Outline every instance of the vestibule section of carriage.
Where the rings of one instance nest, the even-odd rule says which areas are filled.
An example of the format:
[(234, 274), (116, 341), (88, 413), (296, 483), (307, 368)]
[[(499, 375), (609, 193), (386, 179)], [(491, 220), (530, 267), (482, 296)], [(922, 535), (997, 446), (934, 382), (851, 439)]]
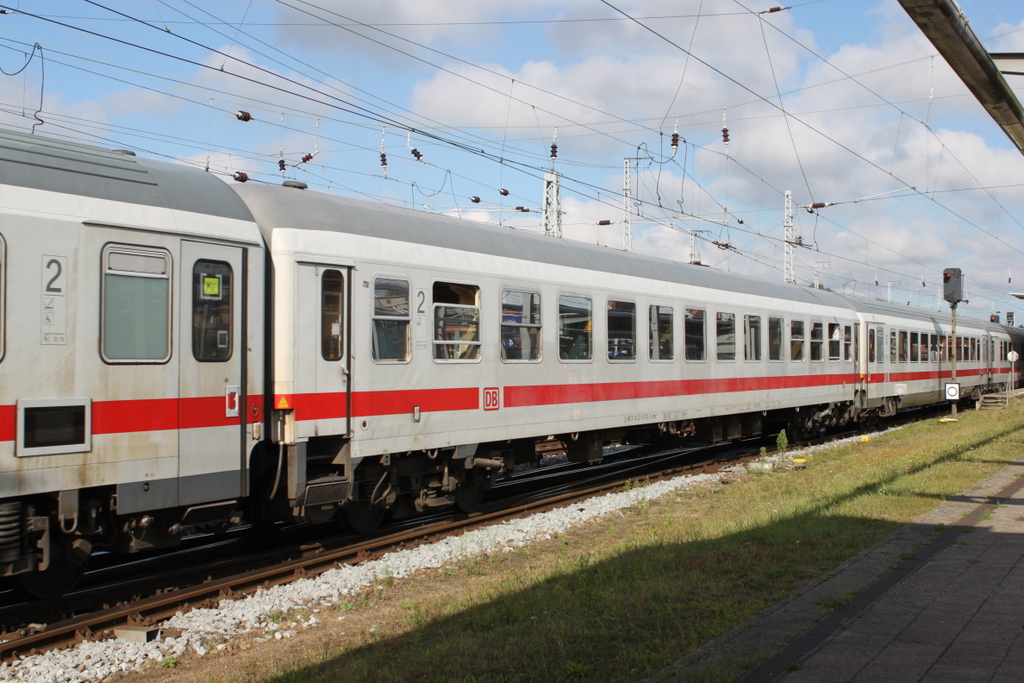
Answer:
[(3, 133), (5, 158), (18, 163), (19, 173), (0, 173), (0, 195), (4, 208), (0, 220), (0, 574), (38, 575), (39, 580), (24, 579), (29, 593), (59, 592), (93, 550), (136, 551), (176, 542), (189, 527), (226, 526), (239, 517), (247, 490), (246, 461), (260, 435), (262, 414), (262, 240), (247, 210), (221, 181), (201, 172), (80, 145)]

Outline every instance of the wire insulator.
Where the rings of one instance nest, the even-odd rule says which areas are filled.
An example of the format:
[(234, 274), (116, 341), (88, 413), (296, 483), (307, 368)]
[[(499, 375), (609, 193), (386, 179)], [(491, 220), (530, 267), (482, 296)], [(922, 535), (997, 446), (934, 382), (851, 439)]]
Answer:
[(611, 220), (605, 219), (603, 220), (599, 220), (597, 224), (597, 225), (602, 226), (607, 226), (611, 225)]
[(252, 118), (250, 113), (245, 111), (238, 111), (234, 113), (236, 117), (239, 121), (246, 122), (251, 121)]
[(301, 161), (304, 163), (308, 162), (312, 160), (313, 156), (313, 155), (308, 153), (302, 157)]
[(727, 127), (723, 127), (722, 132), (722, 138), (724, 143), (728, 143), (730, 141), (729, 134), (729, 130)]
[(783, 11), (784, 8), (780, 6), (774, 6), (776, 7), (769, 8), (768, 13), (774, 13), (778, 12)]
[(481, 198), (477, 196), (472, 196), (468, 199), (473, 203), (479, 203), (481, 202)]
[(671, 147), (676, 148), (678, 148), (679, 140), (679, 135), (678, 133), (674, 133), (672, 134), (671, 143)]
[(554, 160), (557, 156), (557, 151), (558, 149), (557, 144), (552, 143), (550, 150), (550, 157)]
[(423, 155), (418, 150), (418, 149), (413, 148), (411, 151), (412, 154), (417, 161), (422, 161)]
[(515, 210), (519, 212), (529, 212), (530, 210), (529, 208), (522, 206), (519, 206), (515, 207)]
[(503, 188), (499, 190), (499, 194), (502, 196), (508, 196), (510, 192), (506, 189)]
[(240, 183), (244, 183), (248, 181), (249, 177), (245, 172), (240, 171), (236, 171), (232, 176), (234, 180)]
[(824, 208), (828, 205), (824, 202), (816, 202), (811, 204), (810, 209), (817, 209)]
[(286, 168), (286, 163), (284, 159), (280, 159), (278, 162), (279, 170), (283, 172)]
[(387, 157), (385, 153), (381, 153), (380, 156), (381, 166), (383, 167), (387, 167)]

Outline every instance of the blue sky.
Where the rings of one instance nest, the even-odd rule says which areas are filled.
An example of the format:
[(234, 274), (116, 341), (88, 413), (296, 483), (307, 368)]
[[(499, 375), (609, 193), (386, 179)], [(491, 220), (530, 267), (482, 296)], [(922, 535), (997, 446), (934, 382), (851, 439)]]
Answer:
[[(502, 3), (477, 0), (219, 0), (6, 1), (11, 13), (0, 15), (0, 66), (10, 75), (0, 80), (0, 124), (28, 131), (41, 118), (37, 133), (69, 137), (203, 167), (226, 178), (242, 170), (256, 183), (300, 179), (313, 189), (539, 230), (540, 213), (515, 211), (513, 207), (539, 208), (552, 139), (557, 139), (565, 237), (621, 249), (623, 164), (632, 161), (634, 251), (686, 261), (691, 231), (698, 231), (700, 260), (715, 267), (781, 281), (783, 192), (792, 189), (796, 204), (835, 203), (815, 213), (797, 210), (797, 230), (806, 246), (796, 250), (797, 278), (808, 284), (816, 267), (824, 286), (854, 294), (936, 307), (941, 269), (960, 266), (967, 276), (973, 316), (1024, 308), (1007, 294), (1024, 290), (1024, 156), (1016, 151), (895, 1), (822, 0), (796, 3), (784, 11), (758, 14), (778, 3), (728, 0), (663, 1), (536, 0)], [(976, 33), (991, 51), (1024, 51), (1024, 7), (1008, 0), (960, 2)], [(1024, 98), (1024, 77), (1008, 80)], [(249, 111), (253, 120), (240, 123), (232, 112)], [(674, 151), (669, 142), (676, 129), (682, 141)]]

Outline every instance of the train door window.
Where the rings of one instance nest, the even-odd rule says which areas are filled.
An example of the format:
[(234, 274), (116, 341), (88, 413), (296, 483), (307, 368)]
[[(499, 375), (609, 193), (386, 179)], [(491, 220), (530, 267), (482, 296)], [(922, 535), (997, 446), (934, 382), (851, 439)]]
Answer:
[(321, 276), (321, 350), (322, 356), (325, 360), (336, 361), (342, 359), (343, 347), (343, 277), (340, 271), (333, 269), (326, 269)]
[(939, 335), (931, 334), (930, 339), (930, 358), (931, 362), (936, 363), (939, 361)]
[(480, 324), (479, 286), (440, 282), (435, 282), (433, 287), (434, 325), (434, 360), (451, 361), (475, 361), (480, 359), (481, 345), (479, 331)]
[(608, 360), (619, 361), (630, 361), (636, 359), (635, 339), (636, 335), (636, 303), (608, 300), (607, 305)]
[(6, 316), (5, 303), (5, 278), (6, 270), (5, 247), (5, 242), (1, 234), (0, 237), (0, 361), (4, 358), (5, 324)]
[(907, 362), (908, 358), (909, 344), (909, 339), (907, 331), (901, 330), (898, 333), (898, 362)]
[(590, 360), (592, 356), (591, 347), (592, 325), (592, 302), (590, 298), (570, 295), (559, 295), (559, 359), (564, 360)]
[(705, 332), (705, 311), (701, 309), (686, 308), (685, 317), (685, 358), (689, 361), (704, 361), (706, 357)]
[(910, 332), (910, 362), (918, 362), (920, 353), (919, 334), (916, 332)]
[(876, 343), (877, 347), (876, 352), (876, 359), (879, 364), (884, 364), (885, 355), (884, 340), (884, 328), (880, 326), (876, 328)]
[(929, 362), (929, 343), (930, 339), (928, 334), (923, 333), (921, 334), (920, 353), (920, 362)]
[(978, 361), (978, 346), (976, 338), (970, 338), (970, 354), (971, 352), (970, 361)]
[(735, 360), (736, 356), (736, 333), (735, 314), (726, 312), (718, 312), (716, 315), (716, 333), (717, 359), (721, 361), (726, 360)]
[(783, 352), (783, 330), (784, 322), (782, 318), (769, 317), (768, 326), (768, 335), (769, 357), (769, 361), (779, 361), (783, 360), (782, 354)]
[(101, 353), (104, 360), (113, 363), (167, 362), (171, 354), (170, 331), (170, 297), (171, 259), (168, 251), (109, 244), (103, 251), (103, 275), (101, 341)]
[(192, 338), (193, 355), (199, 362), (224, 362), (230, 359), (232, 354), (232, 297), (233, 293), (232, 270), (229, 264), (219, 261), (198, 260), (194, 265), (192, 288), (193, 293), (192, 310), (193, 333)]
[(829, 360), (840, 360), (842, 348), (841, 327), (838, 323), (828, 323), (828, 346)]
[(868, 362), (872, 363), (876, 362), (876, 346), (875, 328), (868, 328)]
[(948, 339), (946, 335), (940, 335), (939, 338), (940, 360), (943, 362), (947, 362), (949, 359), (948, 346)]
[(816, 322), (812, 323), (810, 339), (810, 357), (811, 361), (823, 361), (824, 329), (824, 323)]
[(844, 346), (844, 361), (851, 361), (854, 355), (852, 348), (859, 338), (859, 323), (857, 329), (858, 334), (854, 336), (852, 327), (849, 325), (844, 326), (844, 338), (843, 342)]
[(891, 363), (897, 362), (897, 334), (895, 330), (890, 330), (889, 337), (889, 358)]
[(501, 357), (503, 361), (527, 361), (536, 362), (540, 360), (541, 321), (540, 293), (511, 290), (503, 290), (501, 296)]
[(408, 362), (411, 356), (410, 333), (410, 286), (408, 280), (386, 277), (379, 277), (374, 280), (374, 301), (372, 339), (372, 357), (375, 362)]
[(744, 315), (744, 359), (750, 361), (759, 361), (762, 359), (761, 320), (761, 316)]
[(673, 308), (668, 306), (650, 305), (649, 310), (649, 356), (651, 360), (671, 361), (674, 357), (673, 316)]
[(804, 321), (794, 320), (791, 323), (790, 338), (791, 352), (790, 356), (792, 361), (800, 362), (804, 360), (805, 330)]

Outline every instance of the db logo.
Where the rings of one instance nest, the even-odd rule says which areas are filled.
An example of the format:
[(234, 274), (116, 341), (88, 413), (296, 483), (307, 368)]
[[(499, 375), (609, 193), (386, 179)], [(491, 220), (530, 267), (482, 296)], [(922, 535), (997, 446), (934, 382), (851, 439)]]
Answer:
[(500, 406), (499, 393), (499, 388), (483, 388), (483, 408), (485, 411), (492, 410), (498, 410)]

